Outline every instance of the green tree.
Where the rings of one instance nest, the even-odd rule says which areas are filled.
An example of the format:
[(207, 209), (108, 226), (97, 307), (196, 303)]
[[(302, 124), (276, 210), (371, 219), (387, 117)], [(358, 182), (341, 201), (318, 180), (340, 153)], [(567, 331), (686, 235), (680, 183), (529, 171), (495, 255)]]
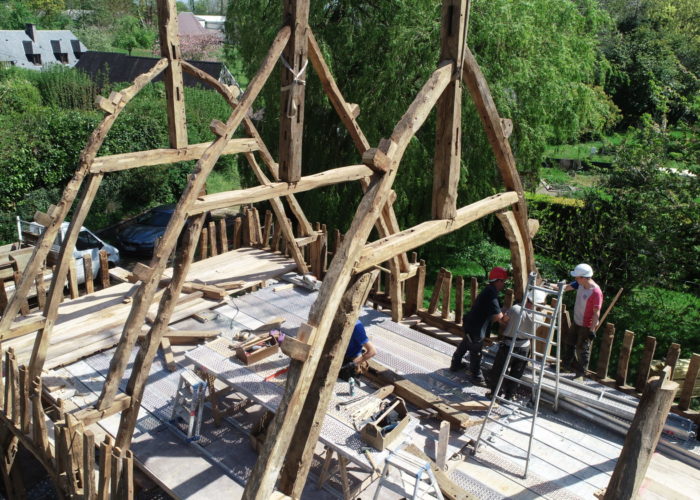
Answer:
[[(562, 2), (556, 0), (474, 1), (468, 42), (485, 73), (501, 115), (513, 119), (515, 128), (511, 141), (522, 175), (531, 176), (536, 172), (546, 143), (577, 139), (582, 133), (599, 134), (614, 118), (614, 109), (600, 87), (604, 65), (594, 36), (607, 18), (592, 1)], [(353, 1), (312, 3), (310, 25), (348, 102), (358, 103), (361, 111), (358, 119), (372, 146), (389, 134), (438, 62), (440, 2), (428, 0), (384, 1), (357, 0)], [(307, 102), (303, 148), (305, 173), (358, 162), (357, 152), (324, 95), (312, 69), (305, 73)], [(402, 227), (429, 218), (435, 125), (432, 117), (409, 146), (395, 184), (397, 195), (395, 206)], [(234, 45), (229, 54), (239, 54), (248, 76), (253, 75), (282, 19), (280, 3), (263, 0), (242, 0), (229, 5), (226, 33)], [(462, 174), (459, 205), (490, 195), (502, 183), (498, 178), (495, 162), (476, 111), (467, 94), (464, 100)], [(360, 191), (356, 185), (344, 185), (299, 196), (309, 214), (322, 213), (331, 227), (346, 228)], [(273, 152), (278, 141), (279, 85), (268, 83), (257, 105), (266, 108), (260, 127)], [(455, 245), (463, 245), (463, 233), (453, 239)], [(271, 82), (279, 81), (279, 74), (274, 74)]]
[(18, 30), (23, 29), (27, 23), (37, 24), (37, 16), (27, 3), (20, 0), (11, 0), (0, 4), (0, 29), (9, 30)]
[(155, 39), (155, 32), (144, 27), (136, 17), (130, 16), (125, 16), (118, 20), (114, 36), (114, 46), (128, 51), (128, 54), (131, 55), (132, 50), (136, 48), (150, 48)]

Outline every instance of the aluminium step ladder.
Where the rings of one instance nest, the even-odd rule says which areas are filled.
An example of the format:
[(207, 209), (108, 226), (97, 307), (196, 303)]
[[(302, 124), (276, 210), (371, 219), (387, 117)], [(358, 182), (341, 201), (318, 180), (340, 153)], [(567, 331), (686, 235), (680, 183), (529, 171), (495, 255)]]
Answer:
[(187, 441), (197, 441), (200, 437), (202, 418), (207, 382), (199, 377), (191, 369), (186, 369), (181, 372), (171, 417), (171, 422), (175, 422), (179, 416), (188, 424)]
[[(397, 470), (402, 481), (403, 493), (408, 493), (411, 488), (412, 490), (411, 500), (423, 499), (428, 498), (440, 500), (444, 498), (431, 467), (430, 461), (422, 459), (404, 450), (398, 450), (389, 454), (385, 461), (385, 465), (376, 489), (373, 499), (376, 500), (380, 497), (379, 493), (382, 487), (398, 486), (388, 479), (392, 469)], [(405, 478), (407, 475), (413, 483), (412, 485)]]
[[(473, 446), (472, 455), (476, 454), (481, 443), (493, 446), (488, 439), (482, 439), (486, 425), (491, 422), (507, 428), (514, 432), (528, 436), (528, 441), (523, 478), (527, 476), (542, 387), (548, 360), (554, 361), (554, 400), (553, 405), (556, 412), (558, 407), (560, 364), (562, 297), (566, 283), (562, 281), (558, 283), (556, 289), (536, 285), (537, 273), (529, 274), (527, 287), (523, 296), (520, 314), (513, 338), (486, 416), (483, 421), (477, 438)], [(497, 419), (492, 416), (496, 405), (500, 405), (507, 410), (520, 411), (531, 418), (529, 432), (517, 429), (504, 419)], [(531, 406), (507, 399), (499, 395), (504, 379), (531, 389)], [(530, 380), (524, 380), (510, 376), (508, 370), (513, 359), (525, 361), (531, 365), (532, 373)], [(514, 352), (515, 338), (531, 340), (530, 356), (523, 356)], [(534, 304), (534, 294), (538, 291), (556, 297), (556, 304), (552, 307), (540, 304)], [(521, 331), (521, 323), (526, 313), (532, 318), (533, 331)], [(546, 337), (540, 337), (535, 334), (539, 325), (548, 327)], [(533, 308), (526, 308), (527, 299), (532, 293), (533, 299)], [(543, 353), (537, 353), (537, 342), (544, 343)], [(556, 346), (556, 357), (550, 357), (551, 346)], [(552, 340), (556, 334), (556, 341)]]

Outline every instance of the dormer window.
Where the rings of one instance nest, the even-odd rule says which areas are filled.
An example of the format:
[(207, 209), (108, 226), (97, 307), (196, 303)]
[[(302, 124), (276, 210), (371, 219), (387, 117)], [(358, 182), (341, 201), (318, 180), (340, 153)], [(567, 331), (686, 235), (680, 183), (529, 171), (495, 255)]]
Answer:
[(62, 50), (61, 41), (59, 40), (52, 40), (51, 43), (53, 53), (57, 61), (61, 62), (63, 64), (68, 64), (68, 54)]
[(79, 40), (75, 39), (71, 41), (71, 46), (76, 59), (80, 59), (80, 58), (83, 53), (81, 49), (81, 45)]
[(32, 42), (28, 41), (24, 41), (23, 44), (25, 50), (25, 54), (27, 58), (27, 60), (35, 65), (42, 66), (41, 54), (36, 51)]

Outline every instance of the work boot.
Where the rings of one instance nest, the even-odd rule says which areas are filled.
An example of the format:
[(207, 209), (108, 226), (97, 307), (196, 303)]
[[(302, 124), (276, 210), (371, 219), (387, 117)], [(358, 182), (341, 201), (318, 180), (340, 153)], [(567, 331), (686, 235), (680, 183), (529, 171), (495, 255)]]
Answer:
[(457, 372), (461, 370), (466, 368), (467, 364), (463, 361), (461, 361), (457, 364), (454, 363), (454, 362), (450, 365), (449, 370), (452, 372)]
[(485, 386), (485, 379), (482, 373), (478, 373), (474, 374), (473, 372), (472, 376), (472, 380), (475, 385), (478, 385)]

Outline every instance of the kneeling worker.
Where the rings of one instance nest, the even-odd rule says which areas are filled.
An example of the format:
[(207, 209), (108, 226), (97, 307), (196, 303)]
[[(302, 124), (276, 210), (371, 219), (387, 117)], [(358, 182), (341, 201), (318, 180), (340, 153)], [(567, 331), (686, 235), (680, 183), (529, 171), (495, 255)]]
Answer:
[(339, 376), (346, 380), (358, 373), (361, 365), (376, 355), (377, 353), (375, 346), (370, 342), (363, 324), (358, 320), (355, 325), (345, 355)]

